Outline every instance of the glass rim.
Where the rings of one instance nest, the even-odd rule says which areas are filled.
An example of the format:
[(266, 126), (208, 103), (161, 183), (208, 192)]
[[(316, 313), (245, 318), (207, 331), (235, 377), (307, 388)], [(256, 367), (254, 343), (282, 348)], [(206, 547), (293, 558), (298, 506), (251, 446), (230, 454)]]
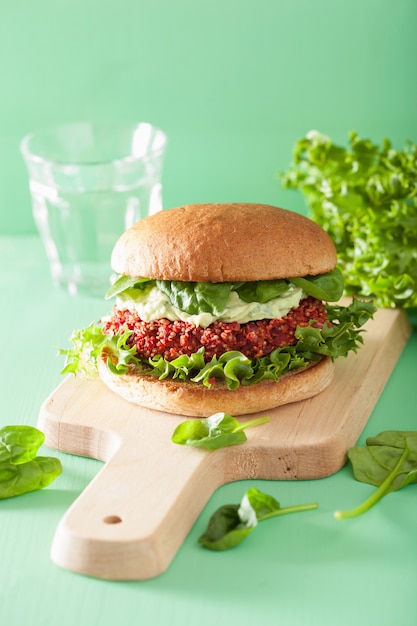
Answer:
[[(37, 163), (44, 163), (60, 167), (81, 167), (85, 168), (109, 165), (120, 163), (128, 163), (138, 161), (145, 161), (160, 155), (164, 152), (167, 144), (167, 135), (162, 129), (148, 122), (120, 121), (77, 121), (41, 127), (28, 133), (22, 137), (19, 144), (20, 150), (25, 160)], [(30, 149), (30, 142), (36, 137), (47, 133), (84, 126), (86, 125), (95, 128), (100, 127), (112, 129), (116, 129), (137, 128), (141, 126), (147, 126), (153, 132), (161, 137), (162, 141), (158, 146), (139, 156), (130, 154), (123, 157), (90, 161), (76, 160), (67, 159), (63, 160), (54, 159), (43, 156)]]

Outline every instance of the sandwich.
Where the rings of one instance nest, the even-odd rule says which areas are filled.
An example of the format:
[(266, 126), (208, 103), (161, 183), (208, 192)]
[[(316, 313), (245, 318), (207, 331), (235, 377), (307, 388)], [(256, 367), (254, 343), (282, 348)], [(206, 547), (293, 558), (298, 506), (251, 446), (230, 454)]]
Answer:
[(63, 373), (97, 374), (107, 387), (127, 401), (141, 406), (180, 415), (202, 417), (221, 412), (236, 415), (255, 413), (314, 396), (329, 386), (333, 378), (335, 359), (357, 350), (362, 342), (363, 326), (376, 310), (371, 302), (354, 298), (347, 307), (339, 304), (344, 289), (343, 276), (338, 268), (335, 246), (325, 231), (310, 219), (291, 211), (263, 204), (247, 203), (215, 203), (188, 205), (161, 211), (138, 222), (122, 234), (112, 251), (111, 264), (115, 273), (106, 297), (114, 302), (110, 314), (72, 335), (73, 348), (60, 351), (67, 357)]

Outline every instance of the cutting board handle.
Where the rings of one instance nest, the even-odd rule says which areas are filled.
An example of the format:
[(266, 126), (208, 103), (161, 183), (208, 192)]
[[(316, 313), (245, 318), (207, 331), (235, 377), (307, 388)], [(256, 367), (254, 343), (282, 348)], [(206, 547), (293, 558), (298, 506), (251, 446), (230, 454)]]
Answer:
[(58, 524), (51, 547), (51, 558), (58, 566), (87, 575), (114, 580), (141, 580), (155, 577), (165, 571), (212, 494), (227, 478), (223, 469), (225, 458), (221, 451), (213, 455), (204, 450), (172, 443), (171, 438), (175, 428), (184, 418), (168, 414), (162, 414), (126, 403), (105, 388), (100, 381), (87, 381), (69, 375), (41, 406), (37, 426), (45, 433), (47, 446), (63, 452), (86, 456), (104, 461), (104, 466), (68, 510)]
[(173, 444), (170, 455), (163, 446), (158, 457), (158, 451), (152, 450), (150, 454), (138, 454), (137, 446), (132, 445), (132, 439), (126, 438), (120, 440), (116, 451), (89, 485), (68, 510), (58, 525), (51, 547), (51, 558), (58, 566), (94, 577), (116, 580), (138, 580), (152, 578), (165, 571), (201, 511), (216, 488), (223, 482), (220, 459), (200, 450), (184, 448)]

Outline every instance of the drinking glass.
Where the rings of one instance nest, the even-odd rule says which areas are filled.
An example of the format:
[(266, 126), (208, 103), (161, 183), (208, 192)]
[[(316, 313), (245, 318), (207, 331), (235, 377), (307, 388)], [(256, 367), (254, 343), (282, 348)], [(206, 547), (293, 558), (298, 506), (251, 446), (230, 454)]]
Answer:
[(147, 122), (110, 124), (87, 122), (79, 122), (32, 132), (22, 139), (20, 147), (28, 172), (34, 219), (45, 248), (54, 285), (65, 289), (72, 295), (103, 296), (110, 285), (111, 269), (110, 262), (112, 249), (122, 232), (139, 220), (162, 209), (162, 170), (167, 140), (165, 133)]

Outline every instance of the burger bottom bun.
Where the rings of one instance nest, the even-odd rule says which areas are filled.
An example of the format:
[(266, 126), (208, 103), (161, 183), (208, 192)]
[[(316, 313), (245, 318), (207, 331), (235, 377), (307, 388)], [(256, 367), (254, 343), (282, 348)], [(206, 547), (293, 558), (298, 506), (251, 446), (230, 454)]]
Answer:
[(106, 365), (108, 355), (103, 351), (99, 363), (99, 371), (100, 377), (106, 386), (125, 400), (136, 405), (173, 414), (195, 417), (207, 417), (218, 412), (224, 412), (234, 416), (255, 413), (271, 409), (278, 406), (313, 397), (330, 385), (334, 374), (334, 365), (329, 356), (301, 370), (284, 375), (278, 382), (270, 381), (262, 381), (249, 386), (242, 386), (230, 392), (223, 383), (209, 388), (200, 383), (186, 382), (168, 379), (160, 380), (154, 377), (141, 374), (133, 368), (124, 375), (114, 375)]

